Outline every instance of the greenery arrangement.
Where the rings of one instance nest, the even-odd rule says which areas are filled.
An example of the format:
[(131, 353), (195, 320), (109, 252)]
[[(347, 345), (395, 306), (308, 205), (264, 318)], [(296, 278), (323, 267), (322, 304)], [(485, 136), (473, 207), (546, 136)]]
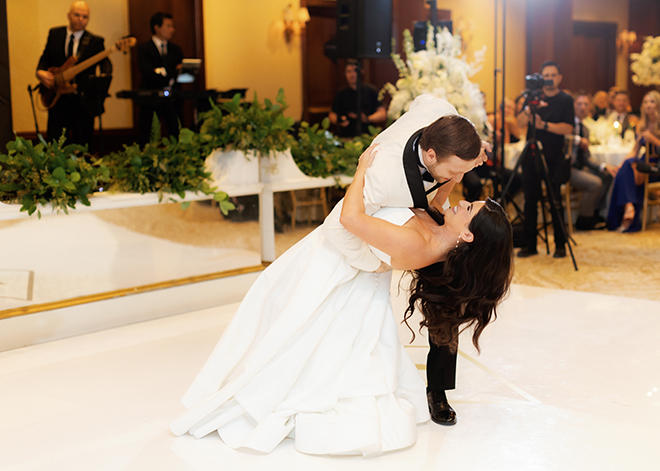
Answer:
[(48, 143), (39, 135), (39, 143), (35, 146), (28, 140), (19, 137), (7, 144), (8, 153), (0, 155), (0, 200), (7, 202), (21, 202), (21, 211), (27, 211), (30, 216), (36, 211), (40, 219), (41, 214), (36, 205), (49, 203), (58, 211), (62, 211), (68, 214), (68, 208), (74, 208), (77, 201), (90, 206), (88, 195), (97, 190), (101, 183), (109, 181), (110, 177), (109, 169), (101, 164), (88, 162), (89, 155), (85, 147), (73, 144), (65, 145), (63, 136), (59, 141)]
[[(185, 128), (181, 129), (178, 137), (161, 138), (158, 118), (154, 115), (151, 140), (142, 150), (138, 144), (125, 145), (121, 152), (109, 154), (101, 160), (111, 171), (112, 191), (146, 193), (157, 192), (161, 202), (165, 194), (176, 194), (184, 201), (186, 191), (200, 192), (207, 195), (211, 195), (218, 204), (222, 213), (226, 214), (235, 207), (229, 200), (227, 194), (211, 186), (211, 173), (206, 171), (204, 164), (206, 154), (199, 134)], [(182, 206), (187, 208), (191, 202), (183, 202)], [(171, 197), (170, 201), (177, 201)]]
[[(274, 103), (267, 99), (259, 103), (256, 94), (252, 103), (242, 103), (238, 94), (229, 102), (219, 104), (211, 103), (211, 109), (200, 116), (203, 120), (199, 134), (187, 129), (181, 129), (178, 137), (161, 138), (158, 118), (154, 116), (151, 141), (142, 148), (137, 144), (125, 145), (122, 151), (113, 153), (99, 159), (89, 154), (86, 147), (75, 145), (65, 145), (64, 137), (49, 144), (40, 135), (38, 145), (19, 137), (7, 144), (8, 153), (0, 155), (0, 202), (21, 202), (21, 210), (31, 215), (36, 211), (39, 217), (38, 205), (51, 204), (55, 210), (68, 213), (68, 208), (74, 208), (77, 201), (90, 206), (89, 196), (101, 187), (109, 191), (146, 193), (157, 192), (161, 201), (167, 195), (178, 195), (183, 201), (186, 191), (199, 192), (213, 197), (224, 214), (235, 208), (225, 193), (212, 186), (211, 174), (205, 170), (205, 159), (214, 149), (251, 151), (258, 156), (266, 156), (273, 151), (283, 151), (290, 148), (295, 161), (304, 173), (313, 177), (327, 177), (340, 174), (353, 175), (360, 155), (381, 129), (369, 126), (369, 132), (349, 141), (342, 141), (329, 132), (329, 120), (313, 125), (303, 122), (294, 133), (294, 120), (284, 116), (283, 111), (288, 108), (281, 88)], [(190, 203), (184, 201), (181, 206), (187, 207)]]
[(330, 123), (326, 117), (320, 124), (309, 125), (306, 121), (301, 123), (298, 132), (297, 139), (291, 147), (291, 153), (297, 165), (306, 175), (314, 177), (327, 177), (340, 174), (354, 175), (358, 159), (365, 148), (369, 146), (374, 137), (380, 132), (380, 128), (369, 126), (369, 133), (357, 137), (350, 141), (341, 141), (328, 130)]
[(200, 136), (207, 155), (215, 149), (232, 150), (237, 150), (245, 152), (252, 151), (258, 156), (266, 156), (272, 151), (283, 151), (291, 147), (295, 143), (291, 132), (294, 122), (293, 118), (284, 116), (283, 112), (287, 107), (283, 89), (279, 89), (275, 102), (265, 99), (262, 105), (255, 94), (252, 103), (242, 103), (240, 95), (235, 95), (232, 100), (218, 105), (211, 100), (211, 110), (199, 115), (203, 122), (200, 129)]

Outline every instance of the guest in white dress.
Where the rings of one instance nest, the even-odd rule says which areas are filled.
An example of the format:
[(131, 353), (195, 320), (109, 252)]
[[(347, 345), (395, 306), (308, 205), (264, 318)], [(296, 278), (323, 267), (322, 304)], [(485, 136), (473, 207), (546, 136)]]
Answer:
[[(214, 431), (231, 448), (246, 448), (268, 453), (287, 437), (294, 439), (297, 451), (313, 454), (356, 454), (371, 455), (412, 446), (416, 440), (416, 425), (429, 419), (424, 383), (400, 341), (390, 302), (391, 272), (368, 272), (352, 267), (335, 247), (326, 240), (320, 226), (270, 265), (254, 283), (211, 355), (182, 400), (187, 410), (172, 422), (171, 429), (177, 435), (189, 433), (199, 439)], [(342, 222), (368, 243), (383, 262), (398, 269), (415, 270), (415, 299), (438, 342), (456, 343), (458, 324), (475, 324), (474, 342), (495, 313), (495, 308), (508, 289), (511, 275), (512, 231), (504, 212), (495, 202), (463, 203), (444, 214), (444, 225), (438, 225), (426, 211), (401, 208), (383, 208), (373, 217), (365, 214), (362, 196), (365, 171), (374, 155), (371, 147), (362, 157), (352, 185), (344, 201)], [(438, 310), (432, 298), (448, 299), (456, 289), (477, 298), (456, 300), (448, 309)], [(433, 264), (440, 272), (445, 287), (429, 286), (429, 278), (416, 269)], [(476, 274), (466, 278), (467, 268)], [(497, 291), (497, 299), (490, 298)]]

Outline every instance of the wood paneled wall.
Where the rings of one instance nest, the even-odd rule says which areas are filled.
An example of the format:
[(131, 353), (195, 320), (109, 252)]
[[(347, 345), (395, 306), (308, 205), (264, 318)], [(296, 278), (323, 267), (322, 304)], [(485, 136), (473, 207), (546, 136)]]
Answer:
[[(136, 37), (138, 44), (148, 41), (152, 36), (149, 24), (151, 16), (157, 12), (164, 12), (172, 14), (175, 30), (172, 41), (181, 47), (186, 58), (199, 58), (204, 59), (204, 38), (202, 0), (128, 0), (130, 29), (132, 35)], [(133, 52), (131, 59), (132, 89), (138, 89), (141, 78), (137, 62), (137, 53)], [(194, 86), (186, 86), (201, 89), (206, 89), (205, 68), (204, 62), (202, 62), (202, 68)], [(192, 114), (192, 107), (190, 103), (184, 103), (184, 126), (191, 126), (193, 121)], [(138, 122), (137, 107), (134, 107), (134, 123)]]

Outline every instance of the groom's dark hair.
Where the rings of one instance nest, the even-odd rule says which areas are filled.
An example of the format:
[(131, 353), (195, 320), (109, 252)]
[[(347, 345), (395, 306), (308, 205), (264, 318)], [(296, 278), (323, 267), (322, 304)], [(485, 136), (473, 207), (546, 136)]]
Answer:
[(475, 159), (480, 155), (482, 142), (474, 126), (468, 119), (458, 115), (447, 115), (438, 119), (425, 128), (420, 139), (420, 145), (423, 150), (433, 149), (439, 161), (452, 155), (457, 155), (461, 160), (470, 161)]

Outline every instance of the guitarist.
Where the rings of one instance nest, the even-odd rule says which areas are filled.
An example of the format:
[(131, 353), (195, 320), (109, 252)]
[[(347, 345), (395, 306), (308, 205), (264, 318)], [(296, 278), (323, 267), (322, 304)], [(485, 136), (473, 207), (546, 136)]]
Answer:
[[(54, 75), (48, 68), (61, 67), (70, 55), (76, 56), (78, 63), (104, 50), (104, 39), (85, 30), (90, 14), (88, 5), (83, 1), (76, 1), (71, 6), (67, 16), (69, 25), (53, 28), (49, 31), (47, 43), (38, 64), (36, 75), (42, 87), (53, 89), (55, 85)], [(94, 125), (94, 116), (97, 115), (98, 101), (85, 95), (90, 75), (96, 75), (96, 68), (99, 67), (102, 74), (110, 75), (112, 71), (112, 64), (107, 57), (101, 61), (76, 75), (74, 82), (77, 86), (76, 93), (62, 94), (53, 107), (49, 109), (47, 132), (47, 140), (59, 139), (64, 128), (66, 131), (67, 143), (88, 144), (92, 141)]]

